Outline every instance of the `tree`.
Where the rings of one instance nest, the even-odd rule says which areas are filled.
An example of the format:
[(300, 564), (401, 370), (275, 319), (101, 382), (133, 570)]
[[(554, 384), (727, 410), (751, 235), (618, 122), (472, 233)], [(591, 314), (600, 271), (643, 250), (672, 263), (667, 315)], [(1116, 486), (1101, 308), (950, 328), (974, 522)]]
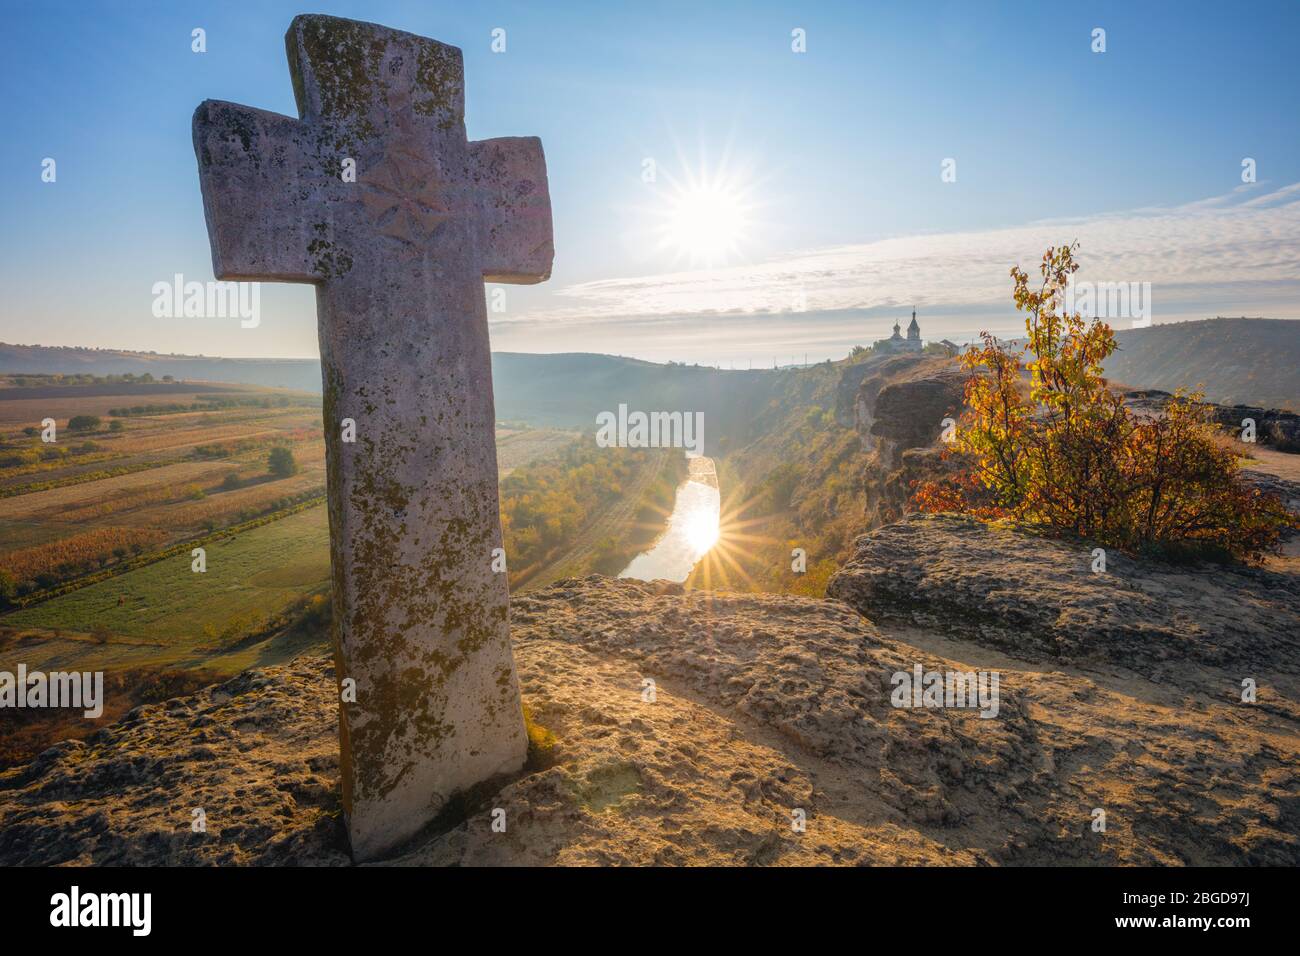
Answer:
[(70, 418), (68, 425), (69, 430), (74, 431), (92, 431), (98, 429), (101, 423), (101, 419), (97, 416), (93, 415), (78, 415)]
[(287, 446), (278, 445), (272, 448), (268, 456), (268, 468), (271, 474), (278, 478), (284, 478), (297, 474), (298, 466), (291, 451)]
[(1238, 476), (1238, 457), (1217, 431), (1199, 394), (1173, 396), (1161, 417), (1137, 417), (1105, 383), (1101, 365), (1118, 347), (1107, 323), (1057, 311), (1067, 283), (1077, 268), (1074, 245), (1047, 250), (1040, 266), (1041, 284), (1032, 290), (1026, 272), (1012, 268), (1015, 307), (1025, 313), (1026, 343), (1017, 351), (984, 332), (983, 347), (971, 349), (960, 358), (971, 374), (966, 384), (964, 413), (949, 453), (960, 461), (957, 477), (922, 483), (913, 500), (923, 511), (963, 511), (985, 517), (1008, 517), (1048, 526), (1130, 550), (1202, 556), (1258, 558), (1276, 546), (1281, 531), (1297, 522), (1279, 501), (1245, 485)]

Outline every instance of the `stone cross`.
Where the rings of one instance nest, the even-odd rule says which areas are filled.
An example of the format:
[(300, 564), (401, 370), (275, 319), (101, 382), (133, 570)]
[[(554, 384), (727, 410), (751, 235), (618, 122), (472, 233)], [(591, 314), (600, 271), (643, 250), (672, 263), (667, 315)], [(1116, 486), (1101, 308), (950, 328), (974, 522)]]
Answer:
[(333, 589), (335, 659), (341, 694), (340, 737), (344, 804), (354, 858), (370, 859), (390, 851), (438, 815), (453, 794), (523, 766), (527, 743), (509, 636), (507, 580), (493, 552), (501, 546), (491, 364), (483, 282), (533, 283), (548, 279), (554, 252), (544, 155), (538, 138), (466, 139), (461, 50), (429, 39), (367, 23), (311, 14), (294, 18), (285, 39), (300, 119), (210, 99), (197, 107), (193, 135), (216, 277), (316, 284), (322, 374)]

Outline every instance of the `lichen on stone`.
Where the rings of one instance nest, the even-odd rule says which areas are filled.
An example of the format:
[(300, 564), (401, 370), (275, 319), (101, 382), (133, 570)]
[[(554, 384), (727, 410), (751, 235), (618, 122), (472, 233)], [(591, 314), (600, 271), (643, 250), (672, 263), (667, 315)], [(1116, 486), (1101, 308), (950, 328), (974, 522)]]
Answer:
[(310, 241), (307, 249), (312, 258), (312, 269), (315, 274), (326, 280), (339, 278), (350, 272), (353, 266), (352, 256), (338, 248), (336, 244), (326, 239), (317, 238)]
[[(380, 67), (387, 45), (371, 25), (340, 18), (307, 16), (296, 20), (303, 50), (319, 95), (322, 114), (328, 119), (351, 122), (362, 137), (372, 137), (377, 131), (367, 115), (376, 100), (376, 86), (383, 83)], [(294, 75), (295, 89), (305, 89), (306, 76), (296, 55), (291, 54), (291, 70)]]
[(413, 104), (415, 112), (428, 116), (440, 116), (439, 129), (448, 130), (463, 124), (463, 66), (461, 52), (457, 48), (438, 43), (421, 43), (417, 57), (416, 78), (418, 92), (424, 95)]

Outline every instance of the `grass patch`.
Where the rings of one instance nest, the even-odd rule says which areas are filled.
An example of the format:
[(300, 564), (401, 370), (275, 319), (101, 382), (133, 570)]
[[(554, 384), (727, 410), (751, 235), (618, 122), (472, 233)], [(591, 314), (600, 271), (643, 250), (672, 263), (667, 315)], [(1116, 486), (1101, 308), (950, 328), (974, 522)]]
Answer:
[[(189, 550), (7, 615), (1, 622), (9, 628), (43, 632), (44, 649), (27, 644), (23, 660), (33, 667), (56, 655), (61, 665), (90, 669), (139, 666), (150, 662), (173, 667), (207, 666), (214, 653), (223, 656), (223, 672), (272, 662), (229, 630), (238, 618), (251, 624), (276, 619), (312, 591), (327, 591), (329, 584), (327, 509), (316, 507), (207, 544), (207, 572), (193, 573)], [(93, 626), (111, 635), (103, 645), (84, 638)], [(11, 659), (19, 650), (13, 647), (1, 656)]]
[(611, 808), (617, 809), (624, 799), (641, 791), (642, 783), (640, 775), (636, 767), (629, 763), (613, 764), (598, 768), (589, 773), (585, 781), (578, 789), (578, 795), (584, 805), (592, 811), (598, 813)]
[(523, 704), (523, 715), (528, 741), (527, 757), (525, 771), (532, 772), (543, 770), (553, 765), (555, 761), (555, 747), (558, 741), (551, 731), (537, 722), (530, 706)]

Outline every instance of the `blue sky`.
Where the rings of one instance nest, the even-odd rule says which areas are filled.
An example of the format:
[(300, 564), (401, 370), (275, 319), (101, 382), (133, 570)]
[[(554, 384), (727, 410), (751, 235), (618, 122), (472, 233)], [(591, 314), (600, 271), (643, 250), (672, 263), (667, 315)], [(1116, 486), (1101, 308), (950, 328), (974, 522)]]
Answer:
[[(1088, 5), (937, 3), (449, 3), (431, 2), (5, 3), (0, 52), (5, 137), (0, 138), (0, 275), (8, 292), (0, 319), (0, 341), (249, 356), (315, 355), (314, 296), (308, 286), (264, 286), (260, 326), (243, 330), (236, 319), (154, 319), (151, 286), (178, 273), (202, 281), (213, 278), (189, 129), (194, 106), (209, 97), (295, 114), (282, 37), (296, 12), (322, 12), (375, 21), (463, 47), (469, 136), (539, 135), (546, 149), (555, 220), (556, 256), (553, 279), (537, 288), (509, 287), (506, 313), (492, 316), (494, 348), (533, 351), (584, 350), (721, 363), (843, 356), (852, 343), (871, 341), (916, 302), (927, 337), (964, 337), (983, 327), (1014, 329), (1006, 272), (1014, 260), (1030, 265), (1047, 241), (1080, 237), (1086, 278), (1152, 282), (1156, 322), (1224, 313), (1300, 318), (1300, 104), (1300, 4), (1117, 3)], [(707, 262), (663, 237), (665, 219), (689, 176), (727, 180), (749, 209), (725, 256)], [(57, 159), (57, 183), (40, 181), (42, 158)], [(192, 28), (206, 29), (208, 52), (190, 52)], [(1245, 156), (1257, 161), (1257, 183), (1240, 180)], [(793, 28), (806, 30), (807, 53), (791, 52)], [(943, 159), (956, 159), (957, 182), (941, 182)], [(495, 27), (506, 29), (506, 53), (489, 49)], [(1106, 52), (1091, 52), (1093, 28), (1106, 29)], [(658, 183), (642, 182), (644, 159), (656, 160)]]

